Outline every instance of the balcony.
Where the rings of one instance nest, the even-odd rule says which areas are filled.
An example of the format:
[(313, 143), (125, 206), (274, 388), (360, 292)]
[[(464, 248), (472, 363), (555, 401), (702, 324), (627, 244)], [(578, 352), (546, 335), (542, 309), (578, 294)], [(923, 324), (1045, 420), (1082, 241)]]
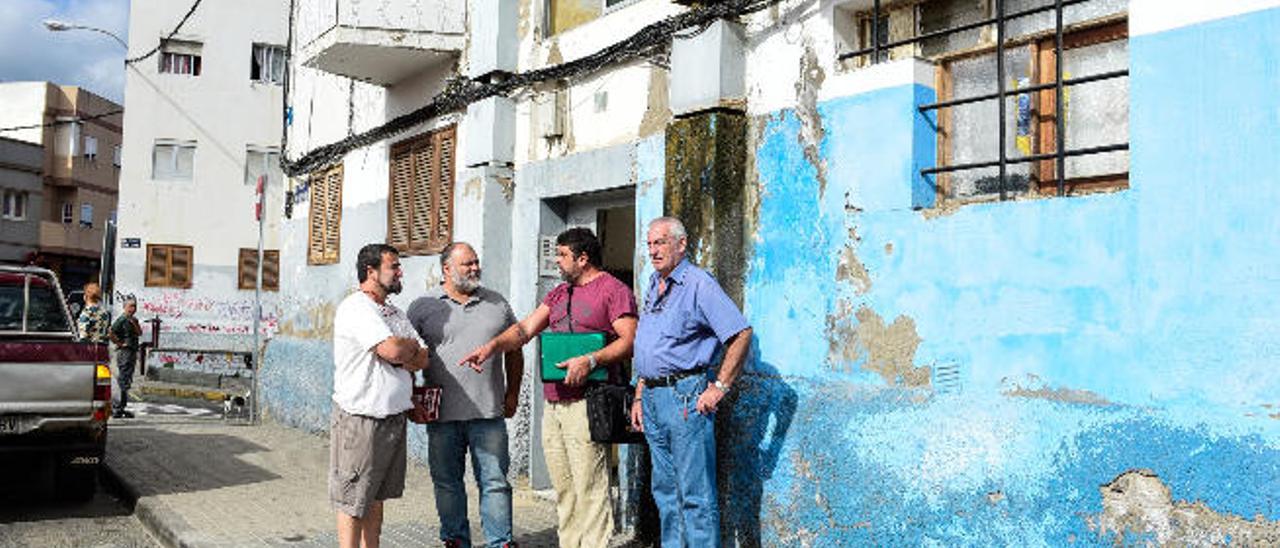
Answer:
[(460, 55), (466, 40), (466, 0), (319, 0), (300, 4), (297, 27), (300, 48), (299, 57), (305, 66), (341, 76), (385, 86), (392, 85), (431, 67), (452, 61)]
[(53, 221), (40, 221), (40, 247), (44, 251), (94, 257), (99, 255), (102, 247), (103, 231), (99, 224), (92, 227), (83, 227), (77, 223), (64, 223)]

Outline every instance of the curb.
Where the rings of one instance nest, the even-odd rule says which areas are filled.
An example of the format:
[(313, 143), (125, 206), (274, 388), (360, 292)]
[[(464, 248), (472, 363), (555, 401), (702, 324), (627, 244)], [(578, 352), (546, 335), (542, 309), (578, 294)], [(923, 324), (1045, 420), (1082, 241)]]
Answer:
[(208, 401), (219, 402), (224, 401), (229, 393), (225, 391), (217, 389), (182, 387), (170, 386), (140, 385), (134, 389), (144, 394), (158, 396), (164, 396), (183, 399), (203, 399)]
[(179, 515), (152, 496), (140, 496), (138, 489), (112, 468), (109, 457), (104, 466), (100, 469), (101, 481), (122, 496), (122, 502), (133, 508), (134, 516), (143, 526), (160, 544), (169, 548), (191, 548), (213, 546), (217, 544), (194, 529)]

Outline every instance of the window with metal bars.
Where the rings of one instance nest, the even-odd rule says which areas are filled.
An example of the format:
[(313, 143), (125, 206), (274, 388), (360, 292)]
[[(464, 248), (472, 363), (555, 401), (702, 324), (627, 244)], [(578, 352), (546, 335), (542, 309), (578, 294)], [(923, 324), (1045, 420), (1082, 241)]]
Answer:
[[(917, 4), (918, 33), (911, 38), (879, 40), (862, 49), (841, 54), (839, 59), (875, 62), (888, 49), (914, 47), (917, 54), (936, 61), (938, 102), (918, 107), (923, 114), (935, 116), (938, 139), (937, 165), (920, 171), (937, 186), (940, 200), (975, 201), (1031, 196), (1061, 196), (1079, 192), (1128, 188), (1128, 109), (1127, 0), (938, 0)], [(882, 11), (881, 2), (873, 0), (868, 18), (875, 20)]]
[(456, 126), (448, 126), (393, 144), (390, 154), (387, 243), (397, 248), (404, 255), (438, 254), (452, 240)]
[[(257, 277), (258, 250), (251, 248), (240, 248), (238, 264), (238, 289), (245, 290), (254, 290)], [(262, 289), (266, 291), (279, 291), (279, 250), (263, 250)]]
[(147, 244), (145, 286), (152, 287), (165, 287), (188, 288), (192, 287), (193, 269), (193, 246), (165, 244)]
[(309, 178), (309, 203), (308, 264), (313, 265), (337, 264), (339, 260), (340, 232), (342, 205), (343, 166), (339, 164), (312, 174)]

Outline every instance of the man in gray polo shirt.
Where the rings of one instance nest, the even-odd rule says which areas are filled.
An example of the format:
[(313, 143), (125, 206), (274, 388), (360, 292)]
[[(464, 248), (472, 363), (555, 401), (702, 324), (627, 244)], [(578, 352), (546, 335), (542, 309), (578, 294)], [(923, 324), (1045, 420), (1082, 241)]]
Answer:
[(441, 539), (448, 546), (471, 546), (466, 497), (463, 481), (466, 453), (470, 447), (472, 465), (480, 492), (480, 514), (487, 547), (513, 546), (511, 487), (508, 481), (509, 455), (505, 419), (513, 416), (517, 408), (523, 367), (522, 353), (516, 350), (473, 367), (458, 365), (468, 352), (492, 339), (517, 321), (510, 307), (500, 294), (480, 286), (480, 264), (474, 249), (465, 242), (453, 242), (440, 255), (444, 284), (412, 303), (407, 313), (411, 323), (430, 348), (431, 365), (426, 371), (427, 383), (442, 387), (439, 420), (428, 425), (428, 460), (434, 485)]

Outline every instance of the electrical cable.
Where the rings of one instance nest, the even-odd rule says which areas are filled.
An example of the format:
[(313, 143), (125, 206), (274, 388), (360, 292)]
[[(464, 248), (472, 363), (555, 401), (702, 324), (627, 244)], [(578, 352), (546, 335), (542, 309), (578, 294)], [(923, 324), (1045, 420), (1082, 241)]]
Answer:
[(80, 117), (69, 120), (57, 120), (50, 122), (20, 126), (16, 126), (0, 128), (0, 133), (29, 129), (33, 129), (54, 126), (58, 124), (80, 122), (88, 121), (123, 114), (124, 110), (120, 109), (115, 110), (95, 115)]
[(180, 30), (194, 13), (203, 0), (195, 0), (187, 12), (177, 25), (165, 38), (161, 39), (153, 49), (142, 55), (125, 60), (126, 65), (135, 63), (146, 59), (152, 56), (160, 50), (164, 43), (173, 38)]

